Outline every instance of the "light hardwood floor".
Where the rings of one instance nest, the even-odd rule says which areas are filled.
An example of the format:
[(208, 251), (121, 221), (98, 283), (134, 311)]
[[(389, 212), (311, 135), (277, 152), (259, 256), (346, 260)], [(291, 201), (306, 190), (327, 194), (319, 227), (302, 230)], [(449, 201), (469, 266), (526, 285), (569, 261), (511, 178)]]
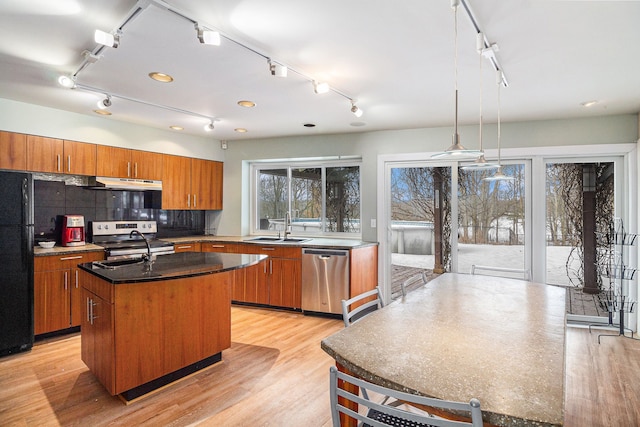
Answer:
[[(37, 344), (31, 352), (0, 358), (0, 426), (103, 426), (107, 425), (138, 426), (331, 426), (328, 404), (328, 370), (333, 362), (320, 348), (320, 340), (343, 327), (341, 320), (305, 316), (295, 313), (243, 307), (232, 307), (232, 348), (223, 352), (223, 361), (159, 392), (128, 405), (109, 395), (95, 379), (80, 359), (80, 335), (76, 334)], [(597, 332), (571, 328), (567, 332), (567, 351), (565, 424), (572, 427), (603, 426), (640, 426), (640, 342), (617, 337), (603, 338), (601, 344), (597, 345)]]

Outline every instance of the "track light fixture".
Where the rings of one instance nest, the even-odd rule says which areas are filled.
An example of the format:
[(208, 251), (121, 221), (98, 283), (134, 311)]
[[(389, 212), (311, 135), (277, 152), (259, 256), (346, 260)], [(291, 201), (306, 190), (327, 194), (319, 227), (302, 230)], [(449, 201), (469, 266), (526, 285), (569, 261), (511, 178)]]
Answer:
[(96, 43), (109, 47), (118, 48), (120, 40), (119, 39), (119, 35), (115, 34), (107, 33), (101, 30), (96, 29), (94, 35), (94, 39)]
[(363, 110), (356, 106), (354, 101), (352, 101), (351, 106), (352, 104), (351, 111), (355, 116), (359, 118), (360, 117), (363, 115)]
[(327, 93), (330, 89), (329, 84), (325, 82), (319, 82), (314, 80), (313, 83), (314, 91), (316, 94), (320, 94)]
[(62, 86), (66, 88), (74, 88), (75, 86), (75, 78), (64, 75), (61, 75), (58, 79), (58, 83)]
[(212, 121), (204, 126), (204, 130), (208, 132), (213, 131), (214, 129), (214, 125)]
[(497, 139), (498, 161), (498, 167), (493, 176), (484, 178), (484, 181), (500, 181), (507, 180), (505, 181), (515, 180), (515, 178), (510, 176), (505, 175), (502, 170), (501, 157), (501, 99), (500, 95), (501, 91), (500, 89), (504, 81), (504, 77), (502, 71), (498, 70), (497, 73), (497, 102), (498, 106), (497, 111)]
[(99, 109), (105, 109), (111, 106), (112, 104), (111, 97), (110, 95), (106, 95), (106, 97), (98, 102), (97, 105)]
[(268, 62), (271, 74), (274, 76), (281, 77), (287, 77), (288, 70), (287, 66), (278, 63), (273, 61), (270, 59), (268, 59)]
[(208, 30), (200, 27), (196, 23), (197, 36), (200, 42), (200, 43), (208, 45), (219, 46), (221, 42), (221, 37), (219, 31)]

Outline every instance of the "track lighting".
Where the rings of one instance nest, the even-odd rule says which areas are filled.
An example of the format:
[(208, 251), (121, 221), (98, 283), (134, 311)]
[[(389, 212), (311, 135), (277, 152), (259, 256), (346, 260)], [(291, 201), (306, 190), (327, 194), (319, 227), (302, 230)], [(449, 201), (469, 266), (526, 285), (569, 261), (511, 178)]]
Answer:
[(96, 28), (94, 35), (94, 39), (96, 43), (109, 47), (117, 48), (119, 45), (119, 35), (115, 34), (107, 33)]
[(268, 59), (271, 74), (274, 76), (281, 77), (287, 77), (288, 68), (285, 65), (270, 61), (272, 59)]
[(105, 109), (111, 106), (112, 104), (110, 95), (108, 95), (102, 100), (98, 101), (97, 105), (99, 109)]
[(200, 43), (215, 46), (219, 46), (221, 42), (221, 37), (218, 31), (207, 30), (203, 28), (198, 27), (196, 23), (197, 36), (200, 42)]
[(208, 132), (212, 131), (214, 130), (214, 126), (213, 122), (211, 122), (204, 126), (204, 130)]
[(58, 78), (58, 83), (62, 86), (66, 88), (74, 88), (75, 86), (75, 78), (63, 75)]
[(96, 55), (87, 50), (86, 50), (82, 52), (83, 57), (85, 58), (86, 62), (92, 64), (97, 62), (101, 57), (101, 56)]
[(355, 104), (352, 100), (352, 104), (351, 111), (355, 116), (359, 118), (360, 117), (364, 114), (363, 113), (362, 109), (361, 109), (355, 105)]
[(316, 94), (320, 94), (327, 93), (330, 89), (328, 83), (324, 82), (319, 82), (314, 80), (313, 83), (314, 91)]

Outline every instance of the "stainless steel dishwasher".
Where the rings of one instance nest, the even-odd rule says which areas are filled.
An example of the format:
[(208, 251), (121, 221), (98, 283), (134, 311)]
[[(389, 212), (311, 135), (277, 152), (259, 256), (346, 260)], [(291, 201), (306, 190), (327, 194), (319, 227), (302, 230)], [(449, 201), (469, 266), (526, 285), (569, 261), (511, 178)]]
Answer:
[(341, 300), (349, 298), (349, 250), (303, 248), (302, 255), (302, 310), (311, 312), (341, 314)]

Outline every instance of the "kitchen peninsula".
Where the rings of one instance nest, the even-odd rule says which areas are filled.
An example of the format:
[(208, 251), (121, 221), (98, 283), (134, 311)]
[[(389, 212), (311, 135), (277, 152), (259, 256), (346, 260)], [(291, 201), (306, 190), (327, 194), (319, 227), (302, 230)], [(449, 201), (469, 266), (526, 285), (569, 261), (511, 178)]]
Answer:
[(190, 252), (160, 256), (153, 263), (137, 262), (121, 265), (116, 262), (102, 261), (80, 264), (80, 269), (84, 306), (82, 325), (82, 360), (112, 395), (120, 395), (126, 400), (133, 399), (221, 360), (221, 352), (231, 346), (230, 327), (231, 290), (236, 271), (259, 263), (267, 257), (259, 255)]

